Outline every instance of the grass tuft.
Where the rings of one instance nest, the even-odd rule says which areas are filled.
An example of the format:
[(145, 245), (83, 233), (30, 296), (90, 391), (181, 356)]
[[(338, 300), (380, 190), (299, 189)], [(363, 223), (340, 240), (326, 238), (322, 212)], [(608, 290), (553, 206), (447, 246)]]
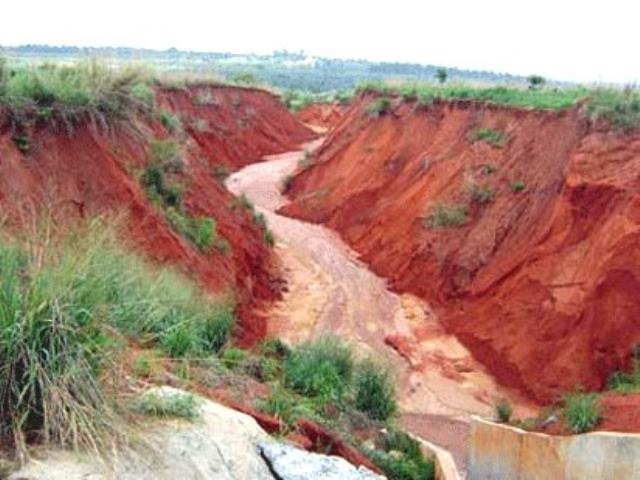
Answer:
[(572, 432), (577, 434), (587, 432), (594, 429), (601, 420), (599, 401), (597, 394), (593, 393), (588, 394), (582, 393), (575, 393), (565, 397), (564, 415), (569, 426)]
[(355, 376), (355, 405), (357, 409), (365, 413), (371, 418), (375, 420), (387, 420), (396, 410), (395, 394), (393, 384), (389, 372), (384, 369), (372, 361), (368, 360), (358, 365), (357, 372)]
[(193, 421), (199, 417), (199, 401), (191, 394), (184, 392), (170, 392), (151, 390), (141, 395), (134, 403), (134, 410), (146, 415), (164, 418), (181, 418)]
[(468, 206), (463, 204), (437, 204), (426, 220), (426, 225), (432, 228), (445, 228), (462, 226), (469, 221)]

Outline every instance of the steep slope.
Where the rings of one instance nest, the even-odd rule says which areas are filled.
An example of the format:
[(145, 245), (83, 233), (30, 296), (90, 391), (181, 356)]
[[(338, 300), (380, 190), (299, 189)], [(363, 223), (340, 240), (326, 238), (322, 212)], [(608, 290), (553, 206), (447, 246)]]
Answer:
[[(269, 270), (270, 252), (263, 239), (264, 233), (212, 173), (214, 166), (225, 165), (231, 169), (267, 154), (288, 150), (314, 135), (283, 108), (277, 98), (265, 91), (227, 87), (198, 86), (177, 90), (158, 89), (156, 112), (166, 109), (181, 117), (184, 128), (172, 134), (171, 142), (179, 147), (176, 170), (166, 174), (180, 192), (185, 213), (191, 217), (209, 217), (215, 219), (217, 234), (231, 244), (228, 253), (212, 248), (203, 251), (173, 229), (161, 206), (151, 201), (141, 182), (145, 169), (153, 163), (153, 143), (162, 144), (171, 134), (157, 117), (140, 113), (137, 118), (129, 118), (104, 125), (87, 115), (68, 123), (56, 112), (46, 121), (28, 113), (18, 122), (9, 110), (0, 111), (0, 207), (8, 222), (30, 222), (34, 212), (48, 211), (58, 220), (78, 218), (105, 212), (125, 212), (125, 229), (128, 237), (156, 260), (176, 265), (199, 279), (211, 293), (235, 292), (241, 319), (238, 335), (248, 343), (265, 332), (263, 322), (251, 315), (251, 307), (256, 301), (277, 297), (279, 289)], [(220, 99), (216, 106), (198, 106), (199, 94)], [(210, 129), (196, 132), (190, 127), (197, 119), (210, 125)], [(253, 111), (239, 127), (239, 109)], [(18, 137), (28, 139), (28, 148), (20, 148)]]
[[(640, 134), (621, 134), (587, 124), (577, 109), (551, 112), (494, 106), (468, 101), (438, 102), (427, 108), (395, 98), (388, 112), (375, 116), (366, 111), (374, 97), (366, 95), (352, 106), (314, 157), (314, 165), (298, 175), (289, 191), (294, 201), (283, 212), (308, 220), (325, 223), (338, 231), (377, 273), (389, 279), (394, 289), (416, 293), (430, 301), (442, 320), (503, 383), (519, 388), (541, 403), (556, 400), (558, 394), (578, 386), (601, 389), (610, 373), (629, 364), (632, 347), (640, 341), (640, 204)], [(484, 140), (481, 129), (500, 134)]]
[(312, 104), (305, 107), (296, 113), (296, 117), (301, 121), (306, 124), (325, 128), (329, 129), (335, 127), (339, 122), (346, 108), (336, 103), (332, 104)]

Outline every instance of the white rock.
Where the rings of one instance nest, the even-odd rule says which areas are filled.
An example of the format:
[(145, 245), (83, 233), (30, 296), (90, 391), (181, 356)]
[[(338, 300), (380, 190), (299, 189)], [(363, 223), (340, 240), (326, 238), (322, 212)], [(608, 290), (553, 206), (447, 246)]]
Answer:
[(363, 466), (356, 467), (340, 457), (323, 455), (312, 453), (282, 443), (271, 442), (260, 444), (262, 455), (266, 458), (275, 474), (282, 480), (378, 480), (386, 478), (373, 473)]

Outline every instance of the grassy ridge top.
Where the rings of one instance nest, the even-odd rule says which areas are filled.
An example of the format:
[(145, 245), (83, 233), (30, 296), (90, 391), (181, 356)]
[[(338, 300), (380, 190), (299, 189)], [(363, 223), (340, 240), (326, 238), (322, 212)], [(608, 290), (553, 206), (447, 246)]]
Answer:
[(474, 100), (499, 105), (546, 110), (564, 110), (575, 107), (583, 100), (585, 105), (584, 112), (592, 120), (605, 120), (617, 128), (625, 130), (640, 128), (640, 91), (634, 88), (598, 88), (574, 87), (562, 88), (556, 87), (528, 88), (512, 86), (478, 86), (461, 84), (439, 85), (428, 83), (393, 84), (380, 82), (362, 84), (358, 89), (358, 93), (376, 93), (382, 95), (402, 96), (405, 101), (416, 101), (425, 107), (437, 100)]

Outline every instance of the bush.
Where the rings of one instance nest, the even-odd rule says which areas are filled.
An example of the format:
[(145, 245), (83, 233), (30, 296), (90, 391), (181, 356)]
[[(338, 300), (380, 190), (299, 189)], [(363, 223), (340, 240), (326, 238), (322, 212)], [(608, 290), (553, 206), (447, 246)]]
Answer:
[(494, 405), (494, 409), (497, 421), (503, 423), (507, 423), (510, 421), (513, 411), (512, 405), (505, 399), (499, 399)]
[(448, 73), (446, 69), (446, 68), (441, 67), (437, 69), (436, 73), (436, 77), (438, 81), (442, 84), (445, 83), (448, 77)]
[(522, 181), (515, 181), (512, 185), (512, 191), (516, 193), (518, 193), (524, 191), (526, 188), (526, 184)]
[(280, 359), (283, 359), (292, 353), (292, 349), (278, 338), (270, 338), (263, 341), (260, 347), (263, 355)]
[(29, 135), (25, 134), (17, 134), (11, 137), (14, 144), (19, 151), (24, 154), (28, 153), (31, 147), (30, 139)]
[(502, 132), (488, 128), (477, 128), (472, 132), (471, 137), (471, 142), (484, 141), (494, 146), (499, 147), (503, 147), (506, 141), (506, 135)]
[(421, 451), (419, 443), (403, 432), (394, 430), (385, 434), (382, 441), (382, 449), (367, 451), (368, 455), (390, 480), (431, 480), (435, 479), (435, 464), (434, 460), (425, 458)]
[(142, 414), (166, 418), (170, 417), (183, 418), (189, 420), (195, 420), (199, 415), (199, 401), (192, 395), (185, 392), (165, 393), (152, 390), (147, 392), (140, 396), (134, 404), (134, 409)]
[(221, 359), (226, 368), (230, 369), (234, 369), (240, 366), (244, 362), (247, 357), (247, 351), (237, 348), (226, 348), (222, 354)]
[(355, 377), (355, 405), (357, 409), (365, 413), (371, 418), (375, 420), (387, 420), (396, 410), (395, 394), (393, 384), (388, 372), (371, 361), (366, 361), (358, 366), (358, 371)]
[(250, 359), (246, 364), (245, 368), (248, 374), (262, 382), (269, 382), (274, 380), (277, 378), (280, 368), (280, 364), (277, 359), (269, 357), (259, 357)]
[(539, 75), (530, 75), (527, 79), (529, 83), (529, 87), (532, 89), (536, 89), (540, 88), (546, 83), (546, 79), (543, 77)]
[(431, 214), (427, 217), (426, 222), (429, 227), (436, 228), (457, 227), (465, 224), (469, 221), (467, 205), (453, 204), (437, 204)]
[(589, 431), (595, 428), (601, 419), (599, 402), (597, 394), (592, 394), (576, 393), (565, 397), (564, 415), (570, 428), (573, 433), (581, 433)]
[(391, 99), (386, 97), (382, 97), (384, 98), (379, 98), (372, 101), (367, 107), (366, 111), (370, 116), (377, 117), (388, 112), (391, 106)]
[(336, 337), (326, 336), (314, 341), (307, 342), (295, 348), (285, 360), (283, 366), (283, 376), (285, 385), (303, 395), (311, 397), (319, 397), (322, 401), (341, 400), (348, 387), (353, 373), (353, 362), (351, 349)]

